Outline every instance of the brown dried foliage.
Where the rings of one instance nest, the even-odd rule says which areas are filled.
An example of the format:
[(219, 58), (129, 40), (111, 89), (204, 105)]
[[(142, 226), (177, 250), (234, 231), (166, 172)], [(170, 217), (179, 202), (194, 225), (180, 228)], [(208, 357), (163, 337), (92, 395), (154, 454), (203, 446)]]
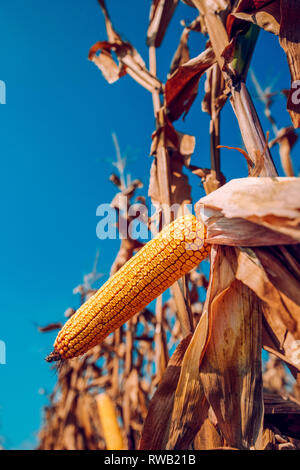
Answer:
[[(39, 449), (103, 449), (109, 446), (97, 409), (98, 395), (104, 391), (114, 404), (114, 412), (119, 418), (122, 445), (129, 449), (265, 449), (279, 450), (300, 448), (300, 378), (300, 270), (299, 179), (294, 177), (291, 152), (297, 136), (290, 126), (279, 131), (269, 109), (274, 96), (256, 86), (275, 136), (269, 145), (245, 83), (255, 39), (242, 57), (238, 48), (252, 23), (277, 35), (289, 61), (292, 81), (296, 77), (299, 65), (298, 8), (297, 2), (241, 0), (237, 2), (222, 0), (186, 0), (197, 16), (190, 26), (185, 25), (170, 67), (170, 75), (164, 85), (156, 76), (156, 47), (160, 46), (178, 1), (153, 0), (147, 37), (149, 49), (149, 70), (133, 46), (123, 40), (113, 27), (104, 0), (99, 0), (107, 28), (108, 41), (101, 41), (91, 48), (89, 58), (98, 66), (109, 84), (128, 73), (151, 93), (156, 126), (152, 136), (151, 153), (153, 160), (149, 182), (149, 195), (157, 210), (159, 228), (164, 222), (165, 208), (176, 202), (180, 212), (191, 199), (190, 172), (201, 178), (207, 195), (198, 202), (196, 211), (208, 228), (208, 242), (212, 244), (209, 281), (196, 269), (174, 285), (169, 298), (160, 298), (83, 357), (63, 364), (59, 370), (57, 386), (51, 395), (40, 434)], [(239, 149), (247, 161), (249, 177), (225, 183), (220, 164), (220, 113), (229, 94), (246, 149)], [(205, 71), (207, 75), (202, 110), (210, 114), (211, 169), (191, 164), (196, 138), (176, 131), (173, 122), (188, 112), (198, 93), (200, 79)], [(122, 175), (113, 174), (110, 179), (119, 189), (111, 205), (118, 211), (130, 204), (141, 183), (137, 181), (126, 187)], [(129, 237), (122, 242), (111, 273), (121, 267), (142, 245)], [(188, 45), (188, 36), (191, 32), (208, 33), (209, 39), (205, 50), (191, 60)], [(278, 178), (269, 147), (279, 144), (282, 166), (289, 177)], [(94, 290), (83, 283), (76, 291), (80, 293), (82, 303)], [(292, 108), (289, 98), (288, 108), (295, 128), (299, 126), (299, 110)], [(262, 348), (271, 354), (264, 371), (262, 364)], [(133, 219), (126, 216), (121, 225), (127, 227)], [(207, 294), (204, 303), (199, 296), (199, 287)], [(39, 330), (45, 332), (54, 328), (53, 324)], [(152, 230), (152, 220), (144, 220)], [(118, 63), (113, 60), (112, 51), (117, 55)]]

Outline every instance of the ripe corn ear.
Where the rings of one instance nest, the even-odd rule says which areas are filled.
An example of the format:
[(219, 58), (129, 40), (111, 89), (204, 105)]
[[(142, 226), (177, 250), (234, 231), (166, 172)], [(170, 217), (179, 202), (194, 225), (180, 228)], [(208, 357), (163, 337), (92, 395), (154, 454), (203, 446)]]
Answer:
[(54, 345), (54, 352), (47, 357), (48, 362), (61, 359), (69, 359), (83, 354), (102, 341), (110, 334), (161, 294), (177, 280), (196, 266), (209, 255), (209, 246), (205, 242), (205, 227), (194, 215), (190, 214), (178, 218), (168, 225), (141, 249), (98, 290), (92, 297), (87, 300), (67, 322), (60, 331)]
[(117, 419), (116, 410), (114, 403), (106, 393), (102, 393), (96, 397), (97, 407), (102, 430), (107, 450), (124, 450), (126, 449)]

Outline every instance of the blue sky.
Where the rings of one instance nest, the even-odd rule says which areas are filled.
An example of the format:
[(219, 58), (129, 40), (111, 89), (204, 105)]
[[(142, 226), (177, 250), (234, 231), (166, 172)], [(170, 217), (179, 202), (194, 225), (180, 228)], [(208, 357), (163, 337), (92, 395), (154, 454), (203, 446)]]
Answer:
[[(0, 273), (1, 305), (0, 339), (6, 343), (6, 365), (0, 365), (0, 432), (6, 448), (32, 448), (36, 443), (35, 435), (41, 424), (42, 408), (48, 401), (38, 391), (43, 388), (50, 392), (57, 378), (44, 359), (51, 349), (56, 333), (40, 334), (35, 327), (54, 321), (64, 321), (63, 312), (70, 306), (78, 307), (79, 299), (71, 292), (82, 280), (83, 275), (91, 270), (96, 252), (100, 251), (99, 269), (104, 275), (100, 283), (107, 278), (119, 241), (99, 241), (96, 236), (96, 210), (99, 204), (110, 202), (115, 193), (115, 187), (108, 181), (115, 155), (111, 134), (116, 133), (123, 153), (129, 156), (127, 168), (132, 177), (142, 179), (145, 185), (140, 194), (146, 194), (151, 160), (149, 153), (154, 124), (151, 95), (128, 77), (124, 77), (113, 85), (108, 85), (97, 68), (87, 58), (90, 45), (107, 38), (102, 15), (96, 0), (55, 0), (49, 3), (43, 0), (1, 1), (0, 28), (0, 80), (6, 81), (7, 103), (0, 106), (0, 149), (1, 163), (0, 182), (2, 225), (0, 233), (1, 267)], [(107, 2), (116, 29), (125, 38), (132, 42), (147, 62), (146, 34), (149, 2), (114, 0)], [(273, 84), (275, 89), (289, 88), (289, 76), (285, 57), (275, 37), (266, 33), (260, 35), (252, 66), (262, 86)], [(205, 167), (209, 166), (208, 116), (201, 112), (202, 90), (185, 121), (175, 122), (176, 129), (195, 135), (197, 142), (193, 164)], [(197, 11), (180, 3), (158, 55), (158, 75), (164, 82), (181, 30), (180, 19), (193, 20)], [(246, 165), (240, 153), (223, 150), (222, 155), (222, 169), (228, 180), (246, 175)], [(222, 119), (222, 145), (242, 146), (231, 106), (226, 105)], [(279, 125), (290, 125), (289, 115), (282, 111), (283, 102), (281, 98), (273, 109)], [(193, 34), (190, 41), (192, 57), (200, 52), (204, 42), (200, 35)], [(194, 203), (203, 193), (198, 180), (192, 179)], [(281, 174), (278, 154), (274, 152), (275, 161)], [(261, 117), (265, 130), (270, 127)], [(258, 103), (258, 110), (262, 116), (262, 108)]]

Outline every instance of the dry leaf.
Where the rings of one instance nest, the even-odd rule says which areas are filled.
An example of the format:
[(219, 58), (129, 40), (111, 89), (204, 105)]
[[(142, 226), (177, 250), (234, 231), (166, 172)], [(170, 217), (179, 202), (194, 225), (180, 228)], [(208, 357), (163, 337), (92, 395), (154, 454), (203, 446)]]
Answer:
[(243, 0), (238, 3), (236, 7), (227, 19), (227, 32), (231, 38), (244, 21), (251, 22), (266, 30), (279, 36), (280, 22), (280, 1), (266, 1), (256, 2), (247, 0)]
[(182, 2), (192, 7), (196, 8), (194, 4), (193, 0), (181, 0)]
[(203, 387), (199, 375), (199, 364), (204, 353), (207, 342), (209, 325), (208, 314), (204, 311), (188, 346), (183, 359), (179, 378), (175, 394), (171, 421), (170, 426), (168, 441), (166, 445), (166, 449), (186, 449), (194, 439), (201, 426), (206, 419), (209, 407), (203, 392)]
[(72, 423), (66, 425), (64, 432), (64, 441), (66, 450), (76, 450), (76, 428), (74, 424)]
[[(178, 207), (178, 211), (174, 215), (175, 218), (182, 214), (186, 205), (191, 203), (191, 188), (188, 182), (188, 178), (183, 172), (183, 165), (188, 166), (195, 147), (195, 137), (176, 131), (170, 121), (166, 118), (164, 126), (162, 126), (153, 134), (152, 138), (151, 155), (157, 156), (160, 149), (168, 153), (169, 159), (169, 173), (168, 177), (170, 185), (170, 203), (174, 208)], [(159, 207), (166, 202), (161, 199), (160, 188), (163, 182), (159, 183), (159, 176), (157, 166), (157, 161), (154, 161), (151, 168), (148, 194), (157, 207)]]
[[(195, 450), (209, 450), (219, 448), (223, 446), (224, 440), (217, 430), (216, 427), (208, 416), (201, 427), (195, 438), (194, 442), (194, 446)], [(208, 413), (210, 416), (211, 407)]]
[[(92, 60), (102, 73), (104, 77), (110, 85), (116, 81), (121, 77), (126, 74), (125, 68), (116, 64), (110, 52), (111, 45), (106, 42), (99, 42), (95, 48), (90, 50), (89, 59)], [(96, 56), (96, 53), (101, 49), (101, 54)]]
[(291, 87), (288, 99), (287, 108), (290, 114), (294, 127), (299, 129), (300, 125), (300, 104), (299, 100), (295, 95), (297, 89), (293, 88), (293, 83), (298, 83), (300, 75), (300, 30), (299, 26), (300, 22), (300, 3), (296, 0), (280, 0), (281, 17), (279, 39), (280, 39), (280, 43), (286, 54), (291, 76)]
[(168, 118), (172, 121), (177, 120), (184, 112), (184, 116), (187, 114), (197, 94), (198, 90), (199, 81), (204, 72), (212, 65), (215, 63), (215, 56), (211, 48), (209, 46), (204, 52), (179, 67), (168, 79), (165, 86), (165, 102), (167, 109)]
[(264, 393), (265, 415), (265, 424), (267, 427), (272, 426), (276, 426), (283, 435), (292, 437), (296, 439), (300, 439), (300, 404), (290, 398), (284, 397), (277, 393), (272, 393), (265, 391)]
[(201, 32), (205, 34), (203, 21), (200, 14), (193, 22), (188, 25), (187, 26), (183, 20), (181, 23), (184, 27), (183, 31), (181, 35), (179, 43), (176, 51), (171, 62), (169, 76), (173, 74), (177, 69), (180, 66), (187, 62), (190, 58), (188, 43), (189, 35), (191, 31)]
[(41, 332), (47, 332), (59, 329), (61, 329), (62, 325), (61, 321), (56, 323), (52, 323), (46, 326), (42, 327), (38, 327), (38, 331)]
[(203, 186), (206, 193), (206, 194), (210, 194), (212, 192), (216, 190), (223, 184), (225, 184), (225, 179), (221, 172), (218, 177), (217, 179), (216, 171), (211, 170), (203, 179)]
[(280, 6), (279, 2), (273, 2), (256, 11), (250, 13), (242, 12), (235, 12), (231, 15), (240, 20), (251, 22), (257, 25), (268, 32), (270, 32), (278, 36), (280, 29)]
[(169, 355), (167, 345), (167, 341), (165, 331), (163, 325), (163, 313), (162, 296), (159, 296), (156, 301), (156, 306), (155, 313), (157, 322), (156, 324), (154, 342), (155, 340), (155, 353), (156, 357), (155, 361), (156, 369), (155, 383), (157, 384), (160, 383), (168, 363), (169, 359)]
[(209, 290), (210, 294), (208, 307), (212, 324), (210, 336), (200, 368), (200, 376), (205, 395), (216, 416), (219, 428), (228, 446), (248, 449), (256, 445), (261, 430), (263, 413), (261, 365), (261, 304), (254, 292), (235, 278), (236, 253), (234, 248), (217, 246), (212, 248), (212, 267)]
[[(214, 325), (213, 300), (216, 294), (219, 285), (213, 273), (219, 269), (219, 257), (214, 256), (214, 250), (211, 259), (211, 274), (204, 307), (202, 314), (190, 342), (183, 359), (179, 380), (176, 390), (171, 423), (170, 428), (170, 435), (168, 448), (178, 448), (182, 443), (189, 444), (200, 429), (207, 416), (208, 408), (208, 404), (203, 393), (203, 382), (199, 380), (199, 365), (201, 372), (202, 362), (209, 344)], [(226, 272), (224, 275), (224, 282), (230, 284), (230, 273)]]
[(188, 45), (188, 41), (190, 30), (191, 29), (185, 28), (184, 29), (182, 33), (178, 47), (174, 55), (170, 66), (170, 70), (169, 75), (172, 75), (178, 68), (180, 66), (184, 64), (189, 61), (190, 57)]
[(295, 131), (293, 127), (286, 127), (288, 128), (283, 128), (279, 130), (275, 139), (270, 142), (269, 146), (272, 147), (275, 143), (279, 143), (279, 152), (282, 166), (286, 176), (295, 176), (293, 168), (292, 160), (291, 155), (291, 150), (295, 144), (298, 138), (298, 136)]
[(146, 417), (139, 447), (140, 450), (161, 450), (166, 448), (169, 432), (170, 421), (172, 412), (175, 392), (180, 374), (180, 371), (184, 354), (191, 339), (191, 335), (189, 335), (180, 343), (171, 357), (161, 383), (150, 402), (147, 417)]
[(246, 22), (251, 22), (270, 32), (279, 35), (280, 44), (286, 53), (291, 75), (291, 87), (289, 94), (287, 108), (291, 116), (294, 127), (300, 127), (300, 107), (297, 90), (293, 86), (299, 79), (300, 68), (299, 55), (299, 38), (300, 6), (297, 0), (288, 0), (260, 1), (241, 0), (237, 5), (233, 13), (228, 17), (227, 24), (227, 31), (230, 37), (233, 37), (240, 27)]
[(270, 152), (267, 146), (267, 142), (264, 135), (257, 113), (246, 86), (244, 82), (241, 82), (238, 90), (237, 87), (232, 89), (232, 95), (230, 99), (234, 111), (237, 117), (241, 133), (245, 147), (254, 167), (261, 166), (260, 175), (258, 176), (266, 176), (273, 177), (278, 175)]
[[(286, 372), (283, 361), (271, 353), (265, 365), (265, 369), (263, 373), (263, 383), (264, 389), (274, 393), (284, 394), (286, 389), (286, 385), (288, 384)], [(265, 410), (266, 413), (266, 407)]]
[[(231, 97), (230, 101), (236, 115), (244, 143), (247, 151), (254, 165), (257, 157), (256, 153), (258, 150), (262, 154), (265, 148), (265, 137), (257, 114), (245, 84), (235, 72), (226, 66), (226, 62), (224, 58), (224, 51), (229, 45), (229, 38), (221, 15), (216, 14), (216, 11), (211, 7), (211, 3), (207, 4), (204, 0), (193, 0), (195, 4), (204, 18), (205, 25), (209, 36), (210, 43), (221, 71), (222, 70), (225, 81), (230, 89), (231, 93)], [(264, 153), (264, 164), (261, 172), (261, 176), (276, 176), (277, 174), (271, 155), (268, 149)], [(244, 66), (246, 72), (252, 54), (248, 53), (248, 59)], [(233, 86), (238, 82), (239, 86)]]
[(225, 92), (225, 83), (222, 75), (216, 63), (215, 65), (206, 71), (207, 77), (205, 83), (205, 95), (202, 102), (202, 110), (210, 114), (213, 119), (217, 116), (226, 102), (227, 98), (227, 94)]
[(222, 176), (220, 170), (220, 122), (220, 112), (227, 99), (227, 93), (224, 79), (221, 70), (216, 62), (206, 73), (207, 77), (205, 83), (205, 95), (202, 104), (202, 110), (210, 114), (211, 118), (209, 127), (210, 139), (210, 145), (211, 163), (213, 184), (205, 184), (204, 187), (207, 194), (221, 186), (224, 182), (222, 182)]
[(150, 22), (148, 27), (147, 36), (147, 46), (153, 46), (158, 47), (160, 46), (164, 36), (167, 28), (177, 6), (179, 0), (152, 0), (152, 4), (150, 12)]
[(192, 0), (195, 6), (204, 14), (215, 14), (225, 10), (230, 6), (230, 1), (228, 0)]
[(297, 338), (300, 337), (300, 326), (299, 322), (300, 308), (300, 304), (299, 285), (299, 281), (293, 277), (291, 273), (284, 267), (278, 258), (273, 257), (268, 248), (255, 248), (255, 253), (247, 249), (242, 249), (238, 255), (238, 262), (235, 274), (237, 278), (254, 291), (259, 298), (263, 301), (264, 325), (265, 332), (263, 342), (272, 345), (278, 351), (282, 353), (281, 358), (285, 361), (295, 376), (300, 369), (299, 360), (297, 365), (297, 350), (299, 356), (300, 350), (300, 343), (297, 347)]
[[(107, 10), (104, 0), (98, 0), (103, 13), (108, 37), (108, 41), (102, 41), (98, 42), (91, 47), (88, 58), (98, 66), (107, 80), (112, 83), (122, 76), (127, 73), (150, 92), (156, 90), (160, 91), (162, 88), (162, 83), (147, 70), (143, 59), (133, 46), (128, 41), (123, 41), (121, 37), (114, 29)], [(111, 51), (116, 53), (118, 60), (118, 65), (114, 62)]]

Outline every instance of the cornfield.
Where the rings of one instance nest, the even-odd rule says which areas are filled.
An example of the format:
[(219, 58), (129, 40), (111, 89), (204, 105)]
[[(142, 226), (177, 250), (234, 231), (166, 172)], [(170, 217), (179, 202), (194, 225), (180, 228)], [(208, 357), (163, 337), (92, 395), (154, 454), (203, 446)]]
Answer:
[[(76, 312), (71, 307), (66, 311), (67, 323), (56, 322), (39, 329), (44, 332), (58, 330), (58, 336), (48, 362), (58, 361), (56, 385), (44, 410), (44, 421), (39, 433), (38, 450), (212, 450), (216, 449), (259, 450), (300, 449), (300, 181), (294, 170), (291, 151), (298, 137), (296, 129), (300, 127), (300, 106), (295, 97), (295, 84), (300, 79), (300, 4), (295, 0), (181, 0), (191, 7), (195, 18), (189, 25), (182, 21), (182, 33), (171, 62), (167, 80), (164, 84), (157, 75), (157, 50), (162, 42), (179, 0), (152, 0), (146, 37), (149, 54), (149, 67), (135, 48), (116, 31), (105, 0), (97, 0), (105, 22), (107, 38), (91, 46), (88, 57), (98, 68), (108, 83), (112, 84), (127, 74), (152, 95), (154, 122), (150, 155), (153, 159), (150, 173), (142, 180), (127, 181), (116, 137), (117, 171), (109, 177), (117, 191), (110, 205), (118, 215), (118, 230), (122, 238), (107, 283), (98, 291), (93, 287), (97, 269), (74, 291), (81, 296), (81, 308)], [(275, 97), (261, 88), (250, 65), (261, 28), (276, 36), (287, 57), (291, 78), (291, 90), (284, 90), (289, 126), (279, 129), (271, 109)], [(202, 93), (202, 111), (210, 116), (209, 134), (211, 169), (191, 164), (196, 138), (176, 130), (174, 123), (188, 113), (197, 95)], [(231, 104), (245, 148), (226, 147), (220, 143), (220, 122), (223, 107), (227, 101)], [(154, 216), (145, 216), (143, 222), (152, 233), (152, 240), (146, 244), (130, 235), (130, 227), (139, 215), (139, 210), (133, 216), (129, 208), (146, 206), (146, 197), (136, 194), (143, 184), (148, 186), (148, 198), (156, 210)], [(225, 154), (237, 159), (245, 159), (249, 177), (227, 181), (221, 170), (221, 148)], [(249, 73), (270, 124), (270, 129), (265, 135), (246, 83)], [(195, 57), (190, 57), (188, 42), (190, 34), (206, 37), (206, 47)], [(207, 194), (198, 201), (192, 201), (191, 176), (198, 177)], [(270, 151), (278, 145), (284, 176), (279, 177)], [(192, 245), (199, 237), (202, 244), (194, 248), (184, 248), (186, 241)], [(195, 208), (195, 216), (186, 212), (186, 206)], [(200, 86), (200, 78), (205, 75), (204, 91)], [(205, 270), (199, 263), (206, 258)], [(268, 360), (262, 361), (262, 355), (267, 353)], [(269, 140), (270, 130), (275, 135)]]

